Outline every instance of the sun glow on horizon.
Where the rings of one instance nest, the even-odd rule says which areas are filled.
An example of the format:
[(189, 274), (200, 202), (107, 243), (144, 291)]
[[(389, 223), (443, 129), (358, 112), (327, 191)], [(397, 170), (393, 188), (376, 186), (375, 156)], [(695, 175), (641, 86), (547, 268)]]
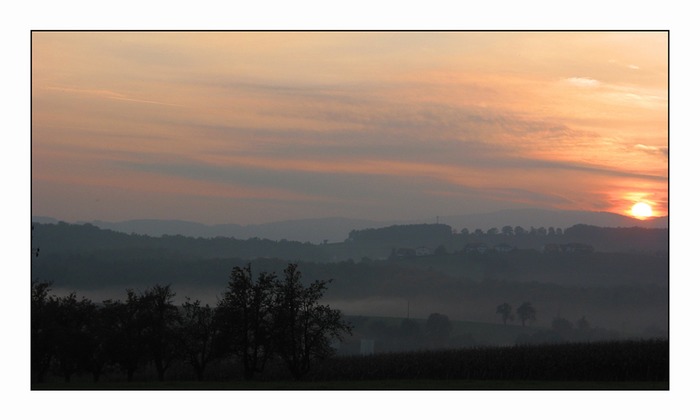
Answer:
[(644, 202), (638, 202), (632, 206), (630, 211), (633, 217), (638, 219), (643, 220), (653, 215), (653, 211), (651, 206)]
[[(522, 206), (611, 212), (640, 219), (666, 216), (668, 212), (668, 33), (659, 32), (390, 32), (63, 32), (37, 31), (32, 33), (32, 212), (70, 220), (102, 219), (101, 211), (120, 219), (138, 219), (169, 202), (165, 214), (200, 222), (255, 224), (279, 220), (334, 216), (382, 220), (387, 215), (415, 220), (434, 213), (466, 214)], [(631, 206), (642, 201), (654, 208), (635, 213)]]

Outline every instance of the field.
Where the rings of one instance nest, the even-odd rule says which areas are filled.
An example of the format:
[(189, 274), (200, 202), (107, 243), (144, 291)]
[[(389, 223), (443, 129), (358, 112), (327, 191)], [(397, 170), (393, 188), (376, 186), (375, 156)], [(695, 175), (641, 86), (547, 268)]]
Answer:
[[(68, 383), (51, 381), (32, 385), (34, 390), (51, 389), (90, 389), (119, 390), (123, 389), (260, 390), (281, 390), (286, 389), (309, 390), (387, 390), (391, 389), (448, 390), (540, 389), (545, 390), (623, 389), (632, 390), (646, 389), (669, 390), (669, 349), (667, 340), (645, 340), (641, 341), (627, 341), (477, 348), (377, 354), (369, 356), (337, 356), (318, 363), (303, 381), (291, 381), (282, 369), (273, 365), (253, 381), (237, 380), (235, 372), (231, 371), (228, 379), (221, 376), (200, 382), (195, 382), (183, 376), (161, 382), (139, 379), (133, 382), (125, 382), (121, 379), (94, 383), (82, 377)], [(223, 374), (219, 368), (217, 374)]]
[(247, 390), (251, 391), (282, 390), (306, 390), (310, 391), (339, 390), (343, 391), (368, 390), (490, 390), (669, 390), (669, 381), (650, 382), (646, 381), (624, 382), (558, 381), (483, 381), (461, 380), (448, 381), (444, 380), (375, 380), (371, 381), (322, 381), (318, 382), (302, 381), (266, 381), (198, 382), (194, 381), (162, 382), (103, 382), (99, 383), (87, 382), (41, 384), (33, 387), (34, 390), (194, 390)]

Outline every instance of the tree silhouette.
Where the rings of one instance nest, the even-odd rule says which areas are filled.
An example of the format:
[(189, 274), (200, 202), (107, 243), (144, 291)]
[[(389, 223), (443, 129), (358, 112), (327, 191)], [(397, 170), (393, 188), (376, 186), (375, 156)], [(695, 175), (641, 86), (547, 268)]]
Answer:
[(521, 321), (524, 327), (526, 321), (532, 321), (536, 320), (536, 312), (534, 308), (530, 302), (525, 302), (519, 306), (516, 311), (518, 317)]
[(514, 316), (512, 312), (512, 308), (510, 304), (506, 303), (503, 303), (497, 307), (496, 313), (501, 315), (502, 321), (503, 319), (503, 324), (506, 325), (507, 321), (515, 319), (514, 318)]
[(327, 305), (321, 305), (319, 302), (331, 280), (326, 281), (316, 280), (305, 288), (301, 281), (301, 274), (297, 269), (297, 264), (290, 264), (284, 271), (285, 277), (276, 284), (275, 299), (275, 349), (284, 361), (295, 380), (300, 380), (310, 369), (313, 361), (323, 359), (331, 355), (333, 351), (329, 341), (334, 338), (342, 341), (343, 333), (351, 333), (351, 326), (342, 320), (340, 311), (332, 309)]
[(145, 354), (146, 350), (145, 343), (146, 328), (142, 305), (138, 295), (132, 289), (127, 289), (127, 298), (125, 302), (108, 300), (103, 302), (104, 306), (102, 312), (112, 330), (109, 336), (108, 345), (111, 355), (111, 359), (120, 366), (127, 376), (127, 381), (131, 382), (137, 369), (145, 360)]
[(251, 268), (249, 264), (244, 267), (234, 267), (230, 275), (229, 285), (219, 306), (219, 314), (222, 326), (228, 339), (228, 347), (231, 353), (240, 359), (243, 365), (245, 379), (251, 380), (256, 372), (261, 372), (272, 352), (273, 316), (274, 290), (276, 275), (262, 272), (255, 283), (252, 279)]
[(90, 333), (88, 341), (91, 350), (88, 362), (88, 370), (92, 373), (93, 381), (98, 382), (105, 369), (112, 360), (112, 350), (110, 347), (111, 334), (114, 332), (109, 319), (106, 315), (104, 306), (99, 306), (91, 303), (91, 308), (87, 325)]
[(55, 313), (55, 354), (60, 372), (65, 382), (69, 382), (72, 375), (88, 367), (92, 352), (91, 343), (92, 333), (89, 322), (94, 319), (96, 309), (93, 303), (84, 298), (78, 301), (74, 292), (64, 297), (57, 299), (57, 305)]
[(177, 327), (179, 314), (177, 308), (173, 303), (175, 294), (169, 286), (156, 285), (142, 293), (140, 300), (145, 327), (144, 341), (148, 351), (148, 355), (155, 365), (159, 381), (163, 381), (166, 370), (170, 367), (177, 354)]
[(195, 371), (197, 380), (202, 381), (204, 377), (204, 372), (207, 366), (217, 355), (217, 350), (216, 346), (221, 333), (215, 314), (215, 310), (208, 305), (202, 306), (199, 300), (191, 301), (189, 297), (182, 305), (181, 315), (178, 320), (179, 327), (177, 337), (178, 337), (182, 355), (192, 366)]
[(31, 334), (31, 373), (33, 380), (39, 383), (43, 382), (48, 372), (55, 354), (55, 345), (57, 334), (55, 323), (58, 303), (54, 297), (48, 294), (51, 289), (51, 283), (47, 282), (32, 282), (31, 287), (31, 320), (30, 324)]
[(290, 264), (285, 271), (285, 281), (278, 280), (275, 274), (260, 273), (256, 282), (252, 281), (250, 266), (232, 269), (229, 287), (216, 309), (189, 299), (179, 308), (173, 304), (174, 293), (169, 286), (156, 285), (138, 295), (129, 288), (125, 300), (105, 300), (99, 306), (85, 298), (77, 299), (75, 292), (59, 298), (50, 293), (51, 283), (31, 282), (31, 375), (33, 384), (44, 381), (49, 373), (60, 375), (67, 382), (77, 374), (91, 373), (95, 382), (112, 366), (122, 368), (128, 381), (132, 381), (139, 368), (147, 365), (155, 367), (159, 381), (163, 381), (167, 370), (178, 360), (189, 362), (193, 367), (198, 380), (203, 380), (205, 368), (209, 362), (224, 354), (235, 354), (240, 359), (247, 380), (262, 371), (267, 360), (277, 355), (287, 366), (296, 380), (308, 372), (313, 361), (328, 357), (333, 351), (330, 342), (332, 338), (342, 339), (352, 328), (342, 320), (340, 312), (319, 303), (329, 281), (316, 281), (307, 287), (302, 285), (296, 265)]
[[(32, 247), (31, 250), (31, 252), (32, 256), (37, 257), (39, 256), (40, 248), (37, 246), (36, 248)], [(34, 225), (31, 226), (32, 235), (31, 238), (33, 242), (33, 237)]]

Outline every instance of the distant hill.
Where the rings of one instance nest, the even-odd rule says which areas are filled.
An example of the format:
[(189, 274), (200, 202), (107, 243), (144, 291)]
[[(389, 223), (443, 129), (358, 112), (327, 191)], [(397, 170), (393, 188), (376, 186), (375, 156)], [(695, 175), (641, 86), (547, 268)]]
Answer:
[(485, 230), (494, 227), (501, 228), (506, 225), (514, 226), (520, 226), (526, 229), (533, 227), (542, 227), (567, 228), (579, 224), (602, 227), (633, 227), (656, 228), (668, 228), (668, 217), (651, 218), (644, 221), (609, 212), (564, 211), (537, 209), (518, 209), (514, 210), (505, 210), (486, 213), (440, 217), (440, 222), (450, 225), (454, 229), (460, 230), (465, 227), (470, 230), (479, 229)]
[(31, 221), (32, 219), (32, 223), (53, 224), (55, 224), (59, 222), (59, 220), (51, 217), (33, 216), (32, 215)]
[[(179, 235), (204, 238), (225, 237), (234, 237), (238, 239), (260, 238), (278, 241), (284, 239), (292, 241), (319, 243), (326, 241), (333, 243), (344, 241), (353, 230), (387, 227), (391, 225), (425, 223), (425, 221), (399, 221), (395, 220), (379, 221), (345, 218), (321, 218), (284, 221), (244, 226), (236, 224), (217, 224), (211, 225), (189, 221), (146, 219), (117, 222), (108, 222), (96, 220), (87, 222), (98, 227), (125, 233), (133, 233), (158, 237), (164, 235)], [(506, 225), (524, 227), (527, 231), (531, 227), (551, 227), (564, 229), (579, 224), (603, 227), (627, 227), (668, 228), (668, 216), (643, 221), (608, 212), (563, 211), (536, 209), (518, 209), (466, 215), (440, 216), (438, 222), (451, 226), (456, 232), (466, 228), (471, 231), (478, 229), (486, 230), (493, 227), (501, 228)], [(32, 216), (32, 221), (38, 223), (57, 223), (56, 219), (50, 217)]]
[[(282, 240), (317, 243), (327, 242), (341, 242), (346, 239), (349, 233), (353, 230), (384, 226), (388, 223), (365, 220), (342, 218), (319, 218), (276, 222), (254, 225), (222, 224), (209, 225), (195, 222), (176, 220), (143, 219), (118, 222), (109, 222), (97, 220), (76, 222), (76, 224), (88, 223), (101, 228), (123, 233), (132, 233), (157, 237), (164, 235), (180, 235), (198, 238), (233, 237), (239, 239), (259, 238), (277, 241)], [(56, 219), (44, 217), (32, 217), (33, 221), (39, 223), (57, 223)]]

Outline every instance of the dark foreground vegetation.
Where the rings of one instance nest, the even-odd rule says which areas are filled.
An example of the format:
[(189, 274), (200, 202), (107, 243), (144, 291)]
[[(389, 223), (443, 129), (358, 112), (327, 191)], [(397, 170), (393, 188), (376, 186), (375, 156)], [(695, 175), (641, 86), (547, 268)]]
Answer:
[[(340, 356), (335, 353), (352, 332), (353, 325), (337, 311), (319, 303), (328, 282), (316, 281), (304, 287), (297, 266), (290, 263), (280, 280), (274, 273), (261, 272), (255, 280), (249, 266), (232, 268), (228, 286), (215, 308), (188, 299), (179, 307), (173, 303), (174, 292), (167, 286), (156, 285), (139, 294), (127, 289), (126, 300), (108, 300), (98, 304), (71, 294), (62, 297), (51, 295), (49, 283), (33, 283), (32, 288), (31, 356), (33, 389), (382, 389), (534, 389), (667, 389), (669, 377), (669, 347), (666, 339), (572, 342), (567, 340), (591, 336), (570, 328), (561, 328), (562, 319), (555, 319), (551, 333), (557, 333), (558, 344), (543, 344), (532, 341), (512, 346), (480, 346), (471, 339), (462, 343), (449, 341), (451, 324), (445, 315), (432, 314), (422, 326), (407, 318), (395, 332), (414, 331), (410, 336), (424, 349), (412, 351), (392, 351), (388, 346), (384, 353)], [(392, 329), (374, 320), (368, 331), (378, 338), (377, 332)]]
[(174, 293), (169, 286), (157, 285), (139, 294), (128, 289), (125, 301), (107, 300), (98, 305), (86, 298), (78, 299), (74, 293), (61, 297), (50, 294), (50, 283), (33, 283), (31, 297), (31, 352), (32, 384), (44, 382), (49, 375), (58, 375), (66, 382), (81, 374), (89, 373), (96, 383), (108, 373), (120, 372), (130, 382), (145, 369), (155, 370), (158, 381), (164, 381), (167, 373), (173, 366), (184, 363), (190, 367), (198, 380), (203, 380), (206, 368), (214, 361), (234, 363), (241, 368), (243, 379), (251, 380), (256, 373), (263, 373), (268, 362), (282, 364), (294, 380), (299, 380), (310, 371), (313, 364), (332, 355), (331, 339), (342, 340), (352, 329), (342, 318), (340, 312), (318, 302), (330, 281), (315, 281), (306, 286), (301, 283), (301, 274), (293, 263), (284, 270), (284, 277), (279, 279), (275, 273), (261, 272), (256, 280), (252, 275), (250, 265), (232, 269), (228, 286), (215, 308), (188, 299), (180, 308), (173, 303)]
[(491, 381), (609, 381), (617, 382), (636, 381), (650, 381), (655, 382), (668, 381), (668, 341), (662, 340), (550, 344), (527, 346), (495, 347), (386, 354), (329, 359), (320, 366), (318, 373), (309, 377), (318, 380), (468, 380)]
[(669, 389), (669, 353), (667, 340), (637, 340), (593, 343), (570, 343), (545, 345), (478, 348), (378, 354), (366, 356), (338, 356), (329, 358), (314, 366), (303, 381), (292, 381), (282, 365), (274, 363), (255, 381), (236, 380), (240, 368), (233, 364), (220, 363), (204, 382), (194, 382), (192, 375), (182, 365), (168, 382), (156, 382), (154, 376), (145, 372), (135, 382), (126, 382), (120, 377), (95, 383), (80, 377), (70, 383), (51, 381), (34, 385), (34, 389), (316, 389), (589, 389)]

